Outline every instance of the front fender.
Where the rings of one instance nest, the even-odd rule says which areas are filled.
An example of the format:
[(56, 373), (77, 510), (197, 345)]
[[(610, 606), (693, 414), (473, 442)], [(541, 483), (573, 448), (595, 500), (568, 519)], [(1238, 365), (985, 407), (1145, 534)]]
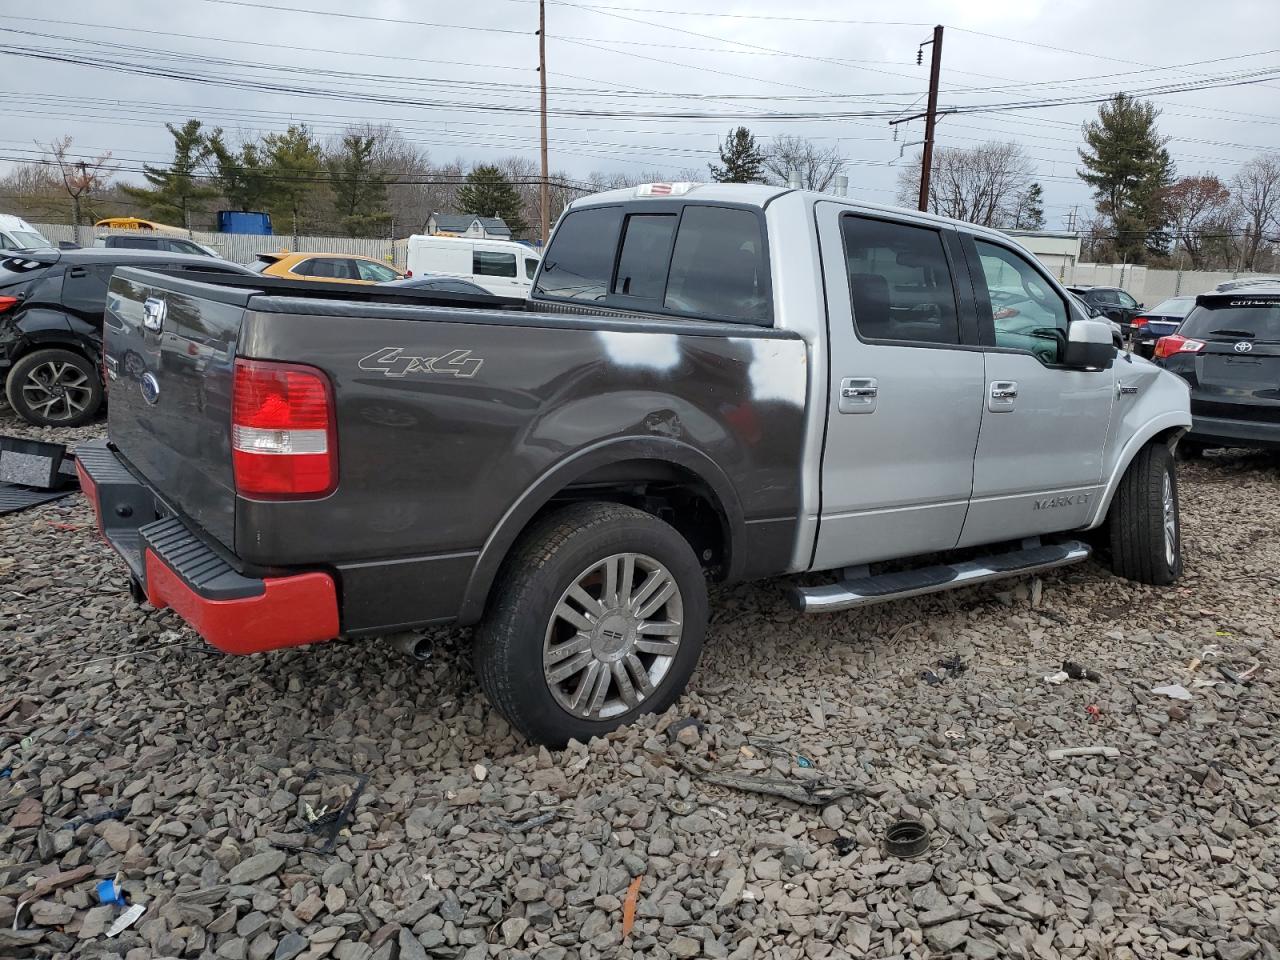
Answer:
[(1085, 529), (1095, 529), (1105, 521), (1111, 502), (1122, 478), (1140, 449), (1157, 436), (1171, 432), (1175, 438), (1190, 428), (1192, 421), (1190, 410), (1190, 388), (1184, 380), (1141, 359), (1115, 365), (1117, 388), (1137, 388), (1136, 400), (1130, 400), (1131, 394), (1117, 397), (1117, 409), (1107, 446), (1104, 475), (1108, 480)]

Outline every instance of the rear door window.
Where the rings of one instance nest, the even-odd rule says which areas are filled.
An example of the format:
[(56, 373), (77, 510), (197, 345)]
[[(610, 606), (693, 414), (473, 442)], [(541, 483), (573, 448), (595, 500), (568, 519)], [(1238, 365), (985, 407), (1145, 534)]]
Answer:
[(536, 294), (540, 296), (593, 302), (605, 299), (609, 289), (621, 219), (621, 210), (616, 207), (593, 207), (567, 213), (556, 228), (539, 274)]
[(666, 282), (672, 242), (678, 217), (673, 214), (633, 214), (626, 219), (617, 273), (613, 286), (614, 294), (657, 301), (662, 298)]
[(525, 266), (526, 278), (533, 281), (537, 271), (539, 261), (534, 258), (526, 258), (524, 262)]
[(158, 248), (158, 241), (152, 238), (130, 237), (115, 236), (107, 239), (106, 246), (114, 248), (137, 249), (144, 249), (153, 250)]
[(474, 275), (508, 278), (515, 278), (517, 274), (516, 254), (512, 253), (506, 253), (476, 249), (473, 253), (473, 267), (472, 271)]
[(940, 232), (934, 228), (849, 216), (842, 217), (842, 228), (855, 327), (862, 339), (945, 345), (960, 344), (958, 312), (949, 264)]
[(668, 310), (697, 316), (761, 323), (770, 320), (769, 282), (761, 223), (754, 211), (692, 204), (683, 209), (671, 259), (671, 266), (663, 303)]

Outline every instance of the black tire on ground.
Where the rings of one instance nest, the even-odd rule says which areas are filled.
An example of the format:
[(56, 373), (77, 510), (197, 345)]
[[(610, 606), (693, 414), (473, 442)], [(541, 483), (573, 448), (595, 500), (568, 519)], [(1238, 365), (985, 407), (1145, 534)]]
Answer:
[(28, 422), (38, 426), (76, 426), (89, 422), (97, 413), (103, 400), (103, 388), (96, 366), (81, 354), (63, 348), (47, 348), (34, 351), (21, 357), (10, 369), (6, 383), (6, 398), (16, 413)]
[(1177, 479), (1174, 458), (1165, 444), (1155, 441), (1142, 448), (1132, 462), (1121, 481), (1111, 506), (1108, 518), (1111, 544), (1111, 564), (1114, 573), (1131, 580), (1152, 585), (1170, 585), (1181, 576), (1180, 517), (1177, 493)]
[[(706, 630), (708, 613), (704, 573), (691, 546), (673, 527), (640, 510), (611, 503), (579, 503), (557, 509), (534, 523), (512, 550), (493, 585), (489, 607), (474, 636), (473, 659), (480, 685), (494, 706), (526, 737), (549, 746), (562, 746), (571, 738), (584, 742), (648, 713), (663, 711), (681, 695), (697, 663)], [(603, 681), (607, 716), (578, 715), (561, 703), (586, 689), (588, 705)], [(559, 615), (562, 597), (578, 614), (597, 603), (588, 632)], [(658, 608), (663, 620), (627, 619), (626, 610), (642, 610), (661, 595), (672, 596)], [(666, 657), (634, 646), (665, 647), (671, 636), (666, 626), (681, 623), (673, 656)], [(646, 598), (644, 588), (663, 570), (674, 584), (674, 593), (664, 585)], [(642, 601), (633, 607), (618, 607), (624, 580)], [(581, 661), (581, 672), (555, 683), (545, 671), (570, 668)], [(589, 643), (588, 649), (569, 653), (564, 645)], [(627, 687), (629, 696), (640, 701), (629, 706), (622, 690)], [(553, 648), (562, 659), (546, 660)], [(620, 585), (610, 595), (607, 581)], [(568, 596), (576, 583), (580, 592)], [(624, 558), (635, 556), (630, 567)]]

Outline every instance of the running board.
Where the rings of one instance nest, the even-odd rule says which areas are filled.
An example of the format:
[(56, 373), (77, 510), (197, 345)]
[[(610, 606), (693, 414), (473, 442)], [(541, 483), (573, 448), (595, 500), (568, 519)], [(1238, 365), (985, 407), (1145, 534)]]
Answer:
[(955, 589), (1014, 576), (1036, 573), (1084, 561), (1090, 556), (1091, 548), (1082, 542), (1068, 541), (1056, 544), (1032, 546), (971, 561), (847, 579), (831, 584), (808, 587), (794, 587), (790, 592), (791, 604), (804, 613), (824, 613)]

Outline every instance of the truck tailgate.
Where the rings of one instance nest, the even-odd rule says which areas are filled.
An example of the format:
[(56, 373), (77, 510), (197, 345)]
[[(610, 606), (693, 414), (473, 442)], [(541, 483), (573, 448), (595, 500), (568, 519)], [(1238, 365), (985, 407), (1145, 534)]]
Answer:
[(115, 273), (110, 286), (104, 325), (104, 361), (107, 377), (110, 437), (115, 447), (169, 502), (227, 548), (234, 549), (235, 498), (230, 441), (231, 391), (237, 340), (249, 293), (123, 267)]

